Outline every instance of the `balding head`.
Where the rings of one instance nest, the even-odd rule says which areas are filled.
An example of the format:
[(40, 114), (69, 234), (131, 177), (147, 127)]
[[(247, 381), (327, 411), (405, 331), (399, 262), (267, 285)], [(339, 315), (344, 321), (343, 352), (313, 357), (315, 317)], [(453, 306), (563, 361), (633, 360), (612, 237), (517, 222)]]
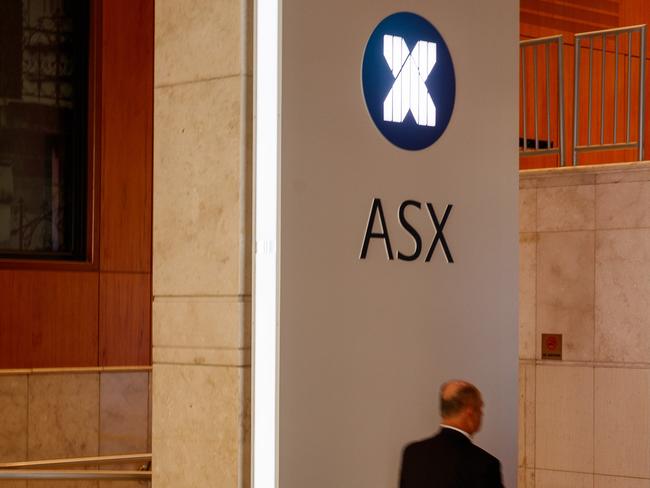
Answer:
[(440, 413), (444, 424), (454, 426), (472, 434), (479, 430), (481, 423), (483, 402), (479, 390), (469, 382), (461, 380), (452, 380), (443, 384), (440, 389)]
[(468, 382), (461, 380), (452, 380), (443, 384), (440, 389), (440, 412), (442, 418), (453, 417), (469, 406), (474, 406), (479, 404), (481, 400), (481, 396), (479, 390), (473, 385)]

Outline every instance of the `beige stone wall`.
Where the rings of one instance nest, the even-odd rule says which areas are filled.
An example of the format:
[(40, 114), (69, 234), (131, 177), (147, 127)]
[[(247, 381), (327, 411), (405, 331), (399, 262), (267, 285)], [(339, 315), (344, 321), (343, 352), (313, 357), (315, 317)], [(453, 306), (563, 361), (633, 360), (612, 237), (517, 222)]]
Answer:
[[(0, 463), (8, 462), (150, 452), (150, 372), (36, 373), (10, 373), (5, 371), (0, 374)], [(107, 488), (117, 486), (118, 482), (100, 481), (0, 481), (0, 488), (25, 488), (32, 487), (67, 488)], [(121, 488), (145, 488), (149, 484), (135, 481), (119, 482)], [(138, 469), (138, 465), (103, 466), (106, 469)]]
[[(650, 488), (650, 163), (630, 164), (521, 172), (520, 185), (520, 411), (519, 488)], [(541, 360), (541, 333), (562, 333), (563, 343), (563, 361)]]
[(156, 0), (154, 136), (153, 337), (153, 485), (159, 488), (212, 487), (248, 487), (250, 459), (250, 399), (251, 189), (252, 68), (252, 0)]

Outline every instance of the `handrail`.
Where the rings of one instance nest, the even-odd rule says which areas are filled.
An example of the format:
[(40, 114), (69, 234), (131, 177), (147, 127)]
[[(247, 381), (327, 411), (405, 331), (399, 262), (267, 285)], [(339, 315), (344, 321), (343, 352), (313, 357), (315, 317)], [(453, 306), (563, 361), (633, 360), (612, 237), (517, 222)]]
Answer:
[(13, 375), (40, 375), (53, 374), (76, 373), (98, 373), (137, 372), (152, 372), (152, 366), (95, 366), (93, 367), (64, 367), (42, 368), (22, 368), (0, 369), (0, 376)]
[[(534, 156), (550, 154), (558, 154), (560, 167), (565, 165), (564, 114), (564, 74), (563, 51), (563, 35), (555, 35), (545, 37), (525, 40), (520, 41), (520, 78), (522, 90), (522, 103), (520, 109), (522, 117), (522, 143), (519, 153), (520, 157), (525, 156)], [(526, 51), (531, 52), (533, 65), (532, 82), (533, 113), (532, 127), (534, 131), (534, 147), (528, 148), (528, 137), (527, 114), (528, 110), (527, 87), (530, 78), (527, 74), (526, 61)], [(557, 111), (556, 120), (551, 121), (551, 77), (550, 72), (552, 51), (556, 52), (555, 63), (557, 73), (554, 82), (557, 87)], [(542, 118), (539, 113), (540, 103), (539, 104), (538, 84), (542, 84), (545, 88), (543, 96), (543, 110), (546, 114), (546, 118)], [(544, 145), (540, 144), (540, 128), (541, 120), (546, 120), (546, 141)], [(538, 53), (541, 49), (544, 62), (542, 77), (538, 72)], [(557, 132), (558, 143), (553, 147), (551, 135), (552, 130)]]
[(134, 471), (94, 470), (39, 470), (35, 469), (31, 470), (6, 469), (0, 471), (0, 480), (31, 480), (35, 479), (44, 480), (151, 480), (151, 471)]
[[(589, 151), (602, 151), (629, 148), (638, 148), (638, 161), (643, 160), (644, 146), (645, 100), (645, 80), (646, 24), (587, 32), (575, 34), (573, 122), (573, 166), (578, 165), (578, 154)], [(593, 96), (593, 87), (594, 39), (598, 40), (601, 48), (600, 63), (600, 132), (597, 142), (592, 142)], [(631, 119), (633, 34), (638, 32), (639, 67), (638, 72), (638, 132), (636, 142), (631, 139)], [(581, 86), (581, 67), (580, 60), (583, 39), (588, 53), (588, 70), (586, 82), (588, 88), (587, 101), (587, 112), (586, 143), (580, 140)], [(605, 134), (606, 79), (607, 67), (613, 74), (613, 102), (612, 106), (613, 118), (611, 138)], [(618, 128), (619, 98), (619, 57), (628, 66), (622, 65), (626, 80), (622, 80), (626, 104), (622, 107), (625, 123), (625, 139), (622, 143)], [(607, 43), (613, 38), (614, 44), (614, 66), (607, 65)], [(621, 53), (619, 50), (619, 40), (623, 42), (627, 41), (627, 52), (623, 43)]]
[(576, 34), (576, 36), (586, 37), (591, 36), (599, 36), (605, 34), (609, 34), (630, 32), (639, 30), (647, 24), (637, 24), (639, 25), (628, 26), (616, 28), (612, 28), (603, 30), (592, 31)]
[[(137, 453), (135, 454), (96, 456), (88, 457), (49, 459), (43, 460), (5, 463), (0, 463), (0, 480), (30, 480), (34, 479), (45, 480), (151, 480), (151, 467), (152, 453)], [(79, 466), (95, 466), (109, 464), (137, 463), (135, 462), (145, 462), (139, 470), (92, 470), (76, 469), (60, 470), (51, 468)]]
[(551, 41), (556, 41), (564, 38), (562, 34), (558, 34), (544, 37), (536, 38), (521, 40), (520, 42), (520, 46), (527, 46), (543, 44), (547, 43)]
[(91, 457), (69, 458), (52, 459), (31, 461), (4, 463), (0, 463), (0, 470), (9, 469), (32, 468), (51, 467), (74, 466), (132, 463), (141, 461), (150, 462), (152, 458), (152, 453), (138, 453), (136, 454), (117, 455), (95, 456)]

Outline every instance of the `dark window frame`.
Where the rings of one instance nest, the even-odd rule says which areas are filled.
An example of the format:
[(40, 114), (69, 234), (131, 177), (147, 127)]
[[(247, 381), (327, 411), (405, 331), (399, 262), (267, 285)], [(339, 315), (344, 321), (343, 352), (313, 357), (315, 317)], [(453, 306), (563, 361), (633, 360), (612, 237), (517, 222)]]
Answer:
[[(83, 227), (80, 231), (82, 239), (75, 243), (77, 249), (74, 255), (59, 253), (55, 256), (49, 253), (30, 252), (29, 254), (19, 256), (19, 252), (4, 253), (0, 254), (0, 269), (21, 269), (87, 271), (98, 270), (99, 241), (98, 236), (99, 207), (98, 203), (99, 187), (100, 134), (101, 100), (101, 52), (102, 0), (88, 0), (88, 68), (87, 75), (82, 77), (87, 80), (87, 90), (85, 97), (86, 120), (84, 124), (81, 120), (75, 121), (75, 131), (82, 134), (85, 144), (75, 144), (75, 151), (85, 151), (85, 174), (75, 175), (84, 180), (80, 186), (85, 186), (85, 208), (77, 207), (76, 222)], [(80, 153), (74, 156), (82, 158)]]

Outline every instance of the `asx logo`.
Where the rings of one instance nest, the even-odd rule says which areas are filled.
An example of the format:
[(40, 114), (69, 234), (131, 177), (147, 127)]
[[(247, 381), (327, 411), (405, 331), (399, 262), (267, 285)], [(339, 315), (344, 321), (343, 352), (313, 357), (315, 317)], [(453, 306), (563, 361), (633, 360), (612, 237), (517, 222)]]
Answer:
[(419, 41), (410, 53), (403, 38), (398, 36), (384, 35), (384, 57), (395, 79), (389, 93), (384, 101), (384, 121), (402, 123), (410, 110), (417, 125), (436, 127), (436, 107), (425, 83), (436, 62), (436, 44), (431, 42)]
[(365, 101), (371, 118), (382, 135), (397, 147), (410, 150), (419, 150), (430, 146), (443, 134), (451, 118), (455, 100), (455, 76), (451, 56), (444, 40), (438, 31), (424, 18), (413, 13), (401, 12), (389, 16), (380, 22), (369, 38), (364, 55), (362, 70), (362, 82)]

